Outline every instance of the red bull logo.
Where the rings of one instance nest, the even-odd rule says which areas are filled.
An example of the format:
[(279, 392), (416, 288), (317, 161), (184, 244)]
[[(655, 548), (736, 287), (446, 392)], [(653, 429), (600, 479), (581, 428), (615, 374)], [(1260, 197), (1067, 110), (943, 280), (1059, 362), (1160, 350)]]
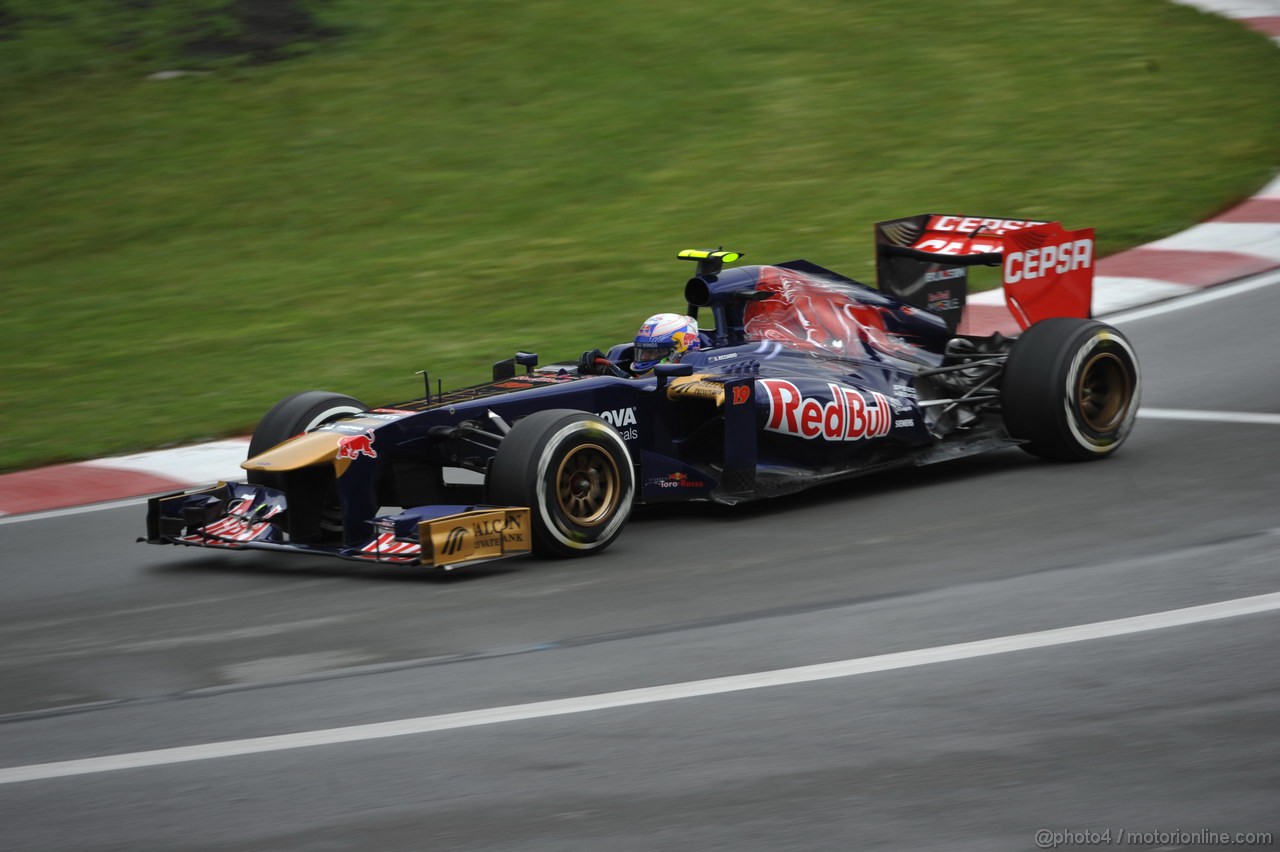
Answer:
[(862, 392), (832, 383), (827, 384), (831, 401), (805, 397), (795, 385), (786, 380), (764, 379), (758, 383), (768, 391), (770, 410), (765, 429), (808, 439), (821, 438), (828, 441), (852, 441), (887, 436), (893, 424), (892, 407), (884, 395), (872, 391)]
[(338, 445), (337, 458), (355, 460), (362, 455), (377, 459), (377, 451), (373, 448), (374, 437), (372, 432), (360, 435), (348, 436), (341, 438)]

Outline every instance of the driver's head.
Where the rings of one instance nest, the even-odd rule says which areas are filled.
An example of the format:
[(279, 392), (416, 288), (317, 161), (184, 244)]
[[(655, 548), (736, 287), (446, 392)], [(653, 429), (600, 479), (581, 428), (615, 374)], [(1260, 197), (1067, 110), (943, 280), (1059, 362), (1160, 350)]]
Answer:
[(672, 313), (662, 313), (650, 317), (643, 323), (635, 338), (635, 347), (631, 370), (636, 373), (644, 373), (650, 371), (659, 363), (679, 361), (684, 353), (698, 349), (700, 345), (697, 322), (690, 316)]

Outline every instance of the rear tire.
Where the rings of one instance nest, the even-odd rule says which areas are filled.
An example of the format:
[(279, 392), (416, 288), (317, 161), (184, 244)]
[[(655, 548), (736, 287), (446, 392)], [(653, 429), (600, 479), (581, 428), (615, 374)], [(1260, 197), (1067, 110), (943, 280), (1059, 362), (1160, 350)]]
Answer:
[[(305, 391), (283, 398), (263, 416), (252, 436), (247, 457), (252, 458), (291, 438), (310, 430), (336, 418), (367, 411), (368, 407), (352, 397), (325, 391)], [(264, 471), (248, 471), (248, 483), (279, 489), (283, 488), (283, 474)]]
[(1101, 322), (1074, 318), (1052, 318), (1032, 325), (1012, 344), (1002, 378), (1002, 408), (1006, 428), (1011, 436), (1025, 441), (1021, 448), (1041, 458), (1062, 461), (1090, 460), (1106, 457), (1119, 448), (1131, 431), (1140, 401), (1140, 370), (1133, 348), (1121, 332)]
[(567, 410), (550, 410), (535, 413), (516, 422), (499, 446), (486, 477), (486, 491), (490, 502), (500, 505), (525, 506), (531, 510), (534, 551), (539, 554), (566, 557), (584, 556), (603, 550), (617, 538), (630, 515), (634, 496), (634, 473), (628, 449), (618, 432), (602, 419), (586, 412)]

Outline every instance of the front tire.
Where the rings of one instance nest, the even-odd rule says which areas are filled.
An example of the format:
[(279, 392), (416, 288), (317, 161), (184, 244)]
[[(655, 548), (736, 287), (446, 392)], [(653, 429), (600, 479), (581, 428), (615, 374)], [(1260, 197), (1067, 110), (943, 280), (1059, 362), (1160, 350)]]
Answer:
[[(368, 407), (353, 397), (325, 391), (305, 391), (283, 398), (265, 414), (253, 433), (247, 455), (250, 459), (295, 436), (313, 429), (333, 419), (367, 411)], [(283, 474), (264, 471), (249, 471), (247, 477), (248, 483), (279, 489), (283, 488)]]
[(531, 509), (534, 551), (540, 554), (567, 557), (583, 556), (602, 551), (618, 537), (630, 515), (634, 493), (634, 473), (628, 449), (618, 432), (602, 419), (586, 412), (567, 410), (549, 410), (536, 413), (517, 421), (498, 447), (485, 482), (489, 501), (499, 505), (526, 506)]
[(1032, 325), (1012, 344), (1002, 378), (1002, 405), (1004, 421), (1011, 437), (1024, 440), (1023, 449), (1042, 458), (1060, 461), (1092, 460), (1109, 456), (1123, 444), (1133, 426), (1140, 400), (1140, 371), (1134, 350), (1123, 333), (1101, 322), (1074, 318), (1052, 318)]

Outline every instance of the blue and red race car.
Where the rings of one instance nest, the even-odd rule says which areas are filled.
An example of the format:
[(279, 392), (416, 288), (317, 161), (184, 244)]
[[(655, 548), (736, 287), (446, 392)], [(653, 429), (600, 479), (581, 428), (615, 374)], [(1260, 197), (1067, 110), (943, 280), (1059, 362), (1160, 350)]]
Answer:
[[(1093, 267), (1093, 231), (1065, 231), (1059, 223), (927, 214), (877, 224), (877, 290), (806, 261), (724, 268), (740, 256), (720, 250), (681, 252), (699, 266), (683, 291), (689, 314), (699, 318), (702, 346), (638, 379), (626, 372), (632, 344), (618, 344), (600, 362), (539, 365), (536, 354), (522, 353), (494, 365), (492, 382), (370, 409), (355, 398), (316, 390), (287, 396), (264, 416), (250, 443), (246, 480), (150, 500), (145, 541), (238, 550), (272, 550), (330, 555), (354, 560), (447, 568), (529, 553), (574, 557), (602, 551), (621, 534), (634, 505), (676, 501), (740, 502), (783, 495), (823, 483), (901, 466), (922, 465), (1016, 445), (1048, 460), (1086, 460), (1107, 457), (1123, 443), (1134, 421), (1141, 390), (1137, 357), (1121, 332), (1089, 318)], [(1024, 333), (1015, 338), (958, 334), (970, 265), (1001, 265), (1006, 298)], [(451, 484), (444, 472), (460, 468), (480, 474), (482, 486)]]

